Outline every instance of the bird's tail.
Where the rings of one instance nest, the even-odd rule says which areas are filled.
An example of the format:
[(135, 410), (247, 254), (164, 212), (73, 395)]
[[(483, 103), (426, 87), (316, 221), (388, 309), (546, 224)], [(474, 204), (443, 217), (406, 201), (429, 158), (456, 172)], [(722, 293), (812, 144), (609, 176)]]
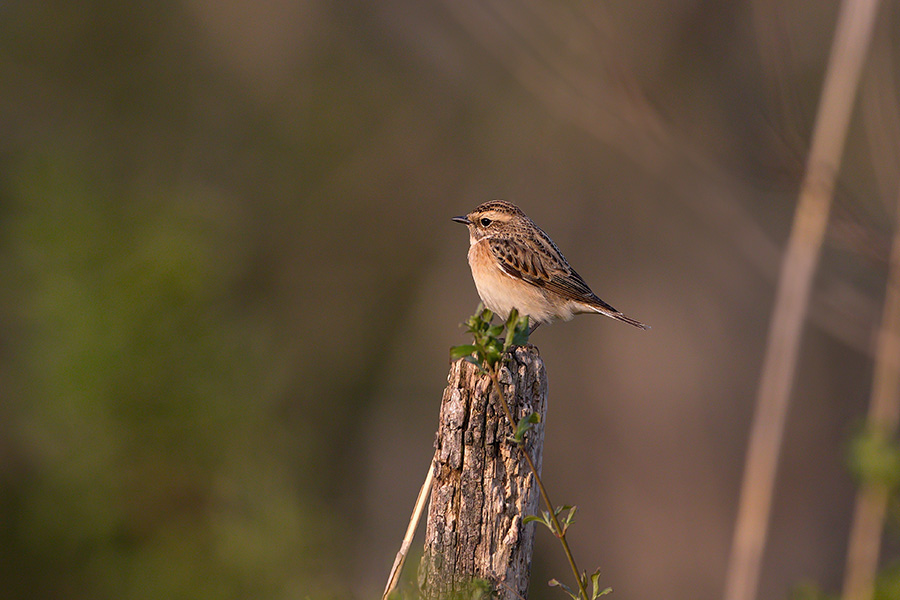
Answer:
[(644, 323), (620, 313), (614, 313), (609, 315), (614, 318), (624, 322), (641, 329), (645, 330), (649, 330), (650, 326)]
[(633, 318), (629, 317), (618, 311), (617, 311), (610, 306), (609, 308), (591, 305), (590, 308), (600, 314), (602, 314), (629, 324), (635, 327), (645, 330), (649, 330), (650, 326)]

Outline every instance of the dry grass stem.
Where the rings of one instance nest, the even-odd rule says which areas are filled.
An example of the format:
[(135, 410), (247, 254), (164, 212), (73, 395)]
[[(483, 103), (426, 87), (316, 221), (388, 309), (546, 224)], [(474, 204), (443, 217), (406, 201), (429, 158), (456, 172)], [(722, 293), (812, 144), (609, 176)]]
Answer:
[(383, 600), (386, 600), (398, 585), (401, 573), (419, 522), (424, 511), (425, 504), (431, 490), (434, 473), (434, 459), (429, 463), (429, 468), (425, 479), (417, 497), (413, 512), (400, 548), (395, 558), (383, 596)]
[[(868, 429), (874, 434), (890, 439), (896, 432), (900, 415), (900, 226), (896, 226), (891, 254), (890, 268), (882, 318), (882, 323), (877, 342), (877, 350), (868, 419)], [(872, 598), (888, 500), (888, 489), (876, 483), (864, 483), (857, 497), (851, 527), (842, 599), (847, 600), (867, 600)], [(898, 194), (898, 215), (900, 215), (900, 194)]]
[(847, 0), (842, 4), (827, 70), (805, 173), (787, 249), (781, 269), (752, 425), (741, 490), (737, 520), (726, 577), (725, 600), (752, 600), (756, 599), (761, 563), (766, 540), (775, 479), (803, 325), (807, 314), (813, 276), (818, 262), (854, 98), (870, 39), (878, 4), (878, 0)]

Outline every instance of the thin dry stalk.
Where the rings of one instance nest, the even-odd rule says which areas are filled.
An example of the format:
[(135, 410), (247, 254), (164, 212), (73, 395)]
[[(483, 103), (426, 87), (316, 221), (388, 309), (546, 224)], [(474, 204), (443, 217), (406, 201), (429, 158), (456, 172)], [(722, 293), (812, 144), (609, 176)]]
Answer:
[(755, 600), (757, 592), (761, 563), (766, 540), (777, 466), (781, 447), (803, 324), (807, 313), (813, 275), (818, 262), (844, 143), (861, 70), (871, 37), (878, 0), (845, 0), (842, 4), (828, 66), (806, 169), (786, 253), (781, 269), (748, 447), (734, 538), (726, 578), (725, 600)]
[[(900, 399), (900, 194), (896, 194), (895, 231), (891, 252), (887, 287), (882, 314), (882, 321), (876, 345), (876, 359), (867, 428), (874, 433), (889, 437), (896, 433)], [(900, 123), (895, 92), (894, 69), (891, 58), (890, 30), (885, 25), (876, 35), (876, 46), (873, 50), (872, 64), (863, 91), (863, 116), (879, 189), (896, 188)], [(887, 491), (878, 486), (870, 484), (862, 488), (857, 495), (850, 532), (842, 597), (846, 600), (871, 599), (877, 570), (888, 499)]]
[[(898, 94), (897, 62), (894, 58), (895, 18), (889, 9), (878, 21), (871, 51), (861, 89), (860, 105), (866, 141), (880, 201), (888, 214), (894, 209), (897, 201), (895, 195), (900, 185), (900, 98)], [(879, 256), (885, 256), (883, 250)]]
[[(878, 339), (873, 385), (867, 422), (868, 428), (872, 433), (890, 440), (896, 432), (900, 415), (900, 225), (895, 231), (892, 247), (889, 274), (881, 326)], [(866, 600), (872, 599), (888, 499), (888, 489), (877, 483), (864, 483), (857, 496), (851, 528), (842, 599), (847, 600)], [(900, 215), (900, 195), (898, 195), (898, 215)]]
[(426, 501), (430, 494), (434, 473), (434, 459), (429, 464), (428, 472), (418, 495), (411, 518), (400, 548), (395, 558), (383, 596), (383, 600), (386, 600), (398, 585), (403, 566), (407, 557), (409, 549), (425, 507)]

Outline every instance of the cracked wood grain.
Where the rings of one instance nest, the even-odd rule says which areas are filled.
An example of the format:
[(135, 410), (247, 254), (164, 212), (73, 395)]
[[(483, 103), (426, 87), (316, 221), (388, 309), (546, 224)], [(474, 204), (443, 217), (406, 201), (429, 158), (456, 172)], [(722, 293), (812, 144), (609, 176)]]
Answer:
[[(441, 406), (432, 489), (426, 529), (425, 553), (419, 568), (419, 585), (426, 599), (435, 600), (467, 588), (474, 579), (489, 581), (498, 599), (512, 600), (527, 596), (535, 525), (522, 523), (523, 517), (536, 513), (538, 500), (537, 486), (520, 449), (508, 439), (514, 429), (505, 416), (488, 375), (479, 373), (475, 365), (458, 360), (451, 367)], [(538, 351), (534, 346), (512, 348), (499, 378), (516, 420), (535, 412), (542, 420), (525, 437), (525, 447), (539, 470), (541, 463), (547, 396), (546, 372)]]

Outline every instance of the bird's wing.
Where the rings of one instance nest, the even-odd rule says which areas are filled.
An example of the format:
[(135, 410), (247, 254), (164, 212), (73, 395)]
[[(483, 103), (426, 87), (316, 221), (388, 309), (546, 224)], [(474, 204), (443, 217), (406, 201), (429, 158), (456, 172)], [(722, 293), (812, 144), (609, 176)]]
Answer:
[(614, 313), (618, 311), (598, 298), (578, 273), (570, 267), (562, 254), (549, 238), (544, 235), (539, 244), (529, 244), (516, 237), (489, 239), (489, 247), (504, 272), (533, 285), (544, 288), (567, 299), (599, 306)]

